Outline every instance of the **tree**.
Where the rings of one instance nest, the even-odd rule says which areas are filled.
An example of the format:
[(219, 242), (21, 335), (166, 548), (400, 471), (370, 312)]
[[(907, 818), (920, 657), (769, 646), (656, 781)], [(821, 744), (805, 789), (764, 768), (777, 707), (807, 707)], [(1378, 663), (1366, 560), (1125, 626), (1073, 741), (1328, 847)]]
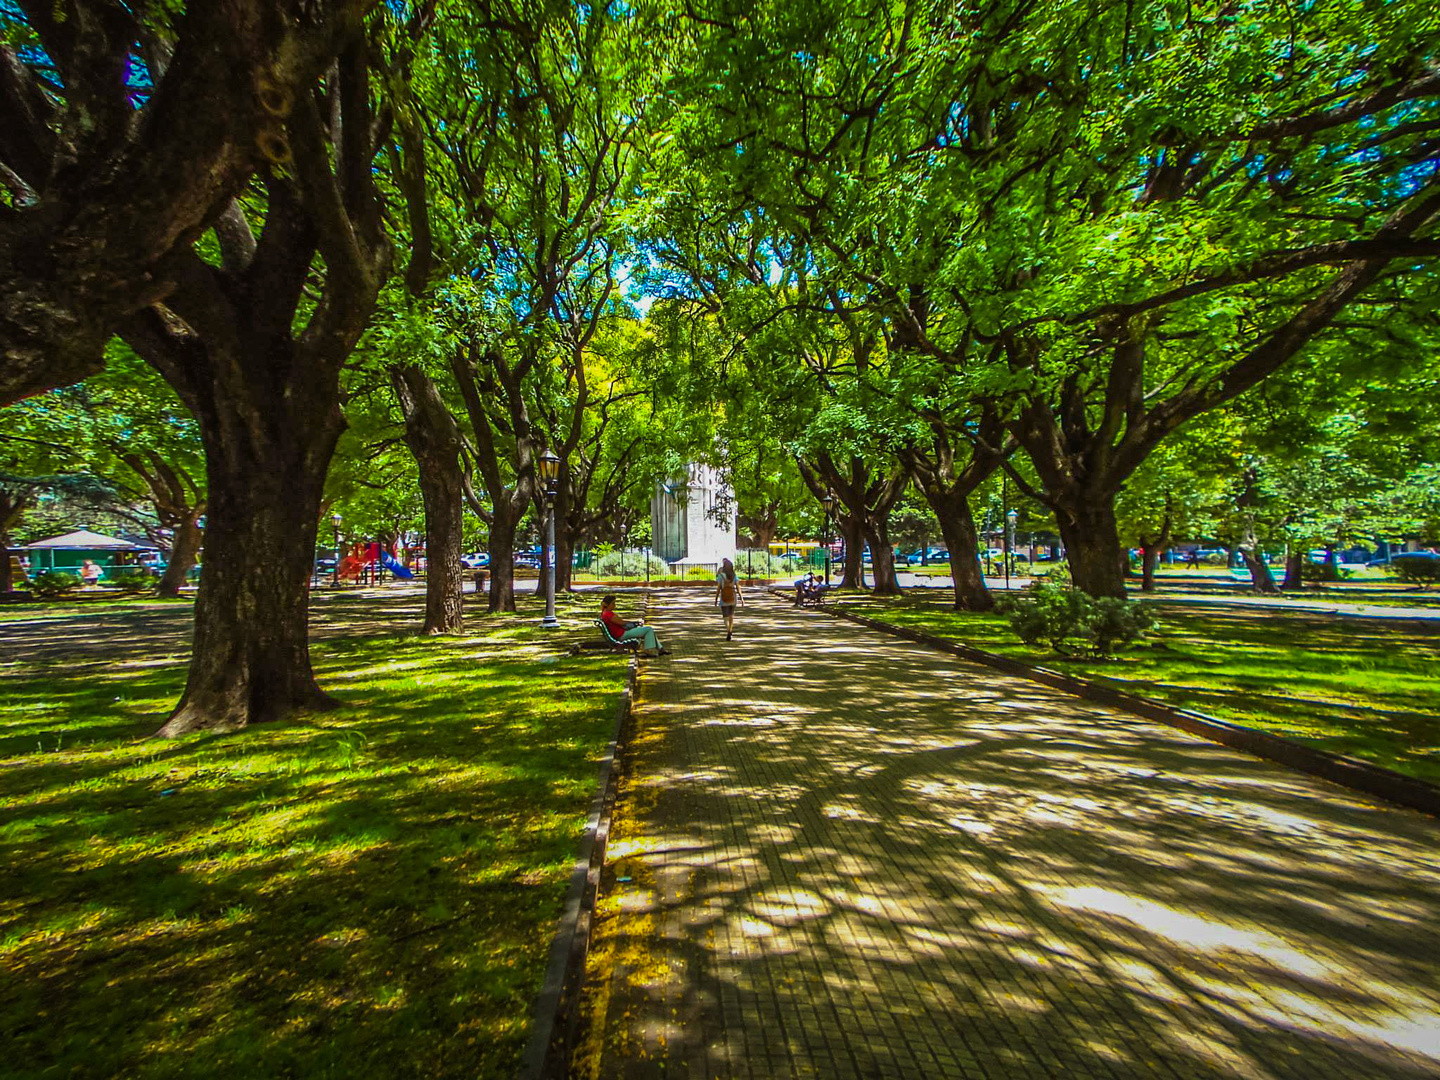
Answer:
[(125, 5), (104, 0), (20, 1), (0, 7), (0, 350), (0, 403), (80, 380), (102, 368), (104, 348), (121, 323), (169, 294), (184, 271), (189, 245), (222, 216), (257, 166), (288, 156), (284, 116), (358, 29), (367, 4), (353, 0), (239, 0), (223, 3)]
[[(209, 501), (205, 565), (197, 604), (193, 655), (185, 693), (159, 734), (173, 736), (196, 730), (233, 730), (301, 708), (326, 709), (336, 703), (316, 685), (309, 660), (306, 605), (325, 475), (344, 421), (340, 406), (340, 371), (366, 326), (392, 261), (373, 173), (389, 127), (384, 99), (377, 115), (372, 66), (384, 80), (402, 78), (415, 40), (424, 30), (423, 12), (393, 33), (379, 14), (370, 39), (354, 24), (331, 71), (287, 100), (284, 129), (293, 163), (263, 169), (258, 189), (230, 205), (215, 232), (216, 261), (198, 249), (174, 254), (167, 263), (175, 284), (165, 299), (128, 318), (121, 331), (127, 343), (166, 378), (198, 420), (205, 451)], [(257, 238), (251, 220), (264, 223)]]
[[(634, 179), (630, 135), (644, 103), (637, 86), (652, 76), (635, 12), (546, 7), (519, 0), (484, 11), (454, 12), (440, 29), (444, 40), (432, 76), (417, 85), (416, 102), (433, 151), (435, 191), (445, 217), (474, 223), (471, 236), (450, 255), (452, 277), (436, 301), (454, 337), (449, 367), (465, 409), (470, 461), (483, 489), (471, 491), (470, 506), (490, 526), (491, 610), (514, 610), (512, 561), (517, 527), (537, 497), (535, 462), (546, 446), (573, 453), (583, 437), (583, 416), (590, 403), (584, 355), (601, 323), (614, 308), (617, 218)], [(471, 43), (483, 36), (487, 45), (477, 53)], [(547, 431), (547, 416), (560, 426)]]
[(935, 17), (812, 4), (803, 14), (768, 5), (738, 20), (720, 3), (705, 7), (698, 80), (712, 81), (717, 92), (696, 97), (680, 135), (740, 205), (760, 208), (828, 257), (814, 264), (846, 309), (884, 318), (892, 351), (917, 351), (951, 368), (958, 391), (994, 404), (1039, 476), (1025, 491), (1055, 512), (1078, 585), (1097, 595), (1123, 595), (1123, 561), (1114, 509), (1115, 495), (1151, 451), (1190, 419), (1232, 400), (1337, 331), (1339, 318), (1358, 304), (1406, 306), (1409, 279), (1429, 276), (1440, 193), (1434, 161), (1435, 40), (1400, 4), (1374, 8), (1341, 0), (1310, 11), (1302, 28), (1282, 8), (1255, 8), (1243, 23), (1208, 10), (1159, 4), (997, 5)]

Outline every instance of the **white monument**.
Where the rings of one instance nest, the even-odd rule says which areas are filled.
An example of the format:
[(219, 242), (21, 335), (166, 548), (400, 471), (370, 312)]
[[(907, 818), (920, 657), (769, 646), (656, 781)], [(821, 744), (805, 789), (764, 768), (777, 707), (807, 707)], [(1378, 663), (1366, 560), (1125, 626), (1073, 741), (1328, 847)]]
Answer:
[(651, 503), (651, 519), (654, 554), (672, 564), (695, 565), (718, 565), (723, 558), (734, 558), (736, 547), (736, 516), (733, 492), (719, 471), (703, 464), (690, 464), (683, 476), (657, 484)]

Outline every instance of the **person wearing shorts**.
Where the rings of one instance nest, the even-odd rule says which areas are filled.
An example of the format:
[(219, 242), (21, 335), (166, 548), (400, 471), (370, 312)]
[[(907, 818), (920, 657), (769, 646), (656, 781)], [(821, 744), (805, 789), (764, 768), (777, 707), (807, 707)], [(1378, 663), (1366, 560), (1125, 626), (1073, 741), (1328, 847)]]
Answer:
[(732, 640), (733, 634), (735, 608), (743, 605), (743, 596), (732, 561), (726, 557), (717, 576), (717, 589), (715, 601), (721, 612), (726, 630), (726, 640)]

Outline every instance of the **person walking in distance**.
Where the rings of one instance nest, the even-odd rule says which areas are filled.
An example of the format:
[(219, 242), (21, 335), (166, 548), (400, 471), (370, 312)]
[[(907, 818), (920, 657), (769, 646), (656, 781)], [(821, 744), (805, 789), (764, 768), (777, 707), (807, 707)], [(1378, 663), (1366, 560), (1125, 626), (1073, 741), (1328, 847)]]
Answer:
[(725, 558), (717, 575), (717, 589), (715, 602), (720, 609), (726, 629), (726, 640), (731, 640), (733, 633), (735, 608), (743, 605), (743, 597), (733, 563), (729, 558)]

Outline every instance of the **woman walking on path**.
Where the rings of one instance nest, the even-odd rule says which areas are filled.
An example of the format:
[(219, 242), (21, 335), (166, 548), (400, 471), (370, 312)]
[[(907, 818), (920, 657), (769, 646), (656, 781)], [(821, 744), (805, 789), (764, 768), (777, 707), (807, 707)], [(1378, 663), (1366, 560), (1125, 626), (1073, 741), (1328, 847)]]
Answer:
[(726, 629), (726, 640), (731, 640), (733, 633), (734, 617), (736, 606), (743, 606), (743, 598), (734, 566), (730, 558), (725, 558), (717, 575), (716, 603), (720, 608)]

